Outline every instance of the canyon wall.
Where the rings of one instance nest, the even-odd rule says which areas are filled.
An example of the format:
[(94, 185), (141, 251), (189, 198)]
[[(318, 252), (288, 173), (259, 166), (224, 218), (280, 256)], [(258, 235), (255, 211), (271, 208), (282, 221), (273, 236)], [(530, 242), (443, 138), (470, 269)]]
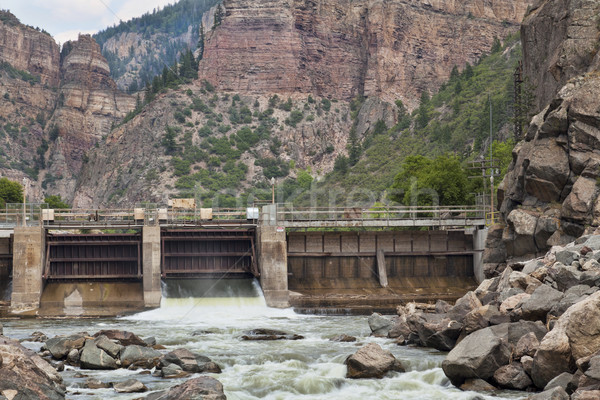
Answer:
[(597, 23), (600, 7), (599, 2), (550, 0), (541, 2), (526, 16), (522, 38), (525, 52), (524, 69), (536, 86), (537, 103), (543, 110), (533, 118), (524, 138), (513, 150), (513, 161), (498, 191), (498, 200), (505, 225), (493, 227), (484, 257), (490, 275), (498, 272), (498, 263), (502, 264), (503, 260), (528, 258), (544, 252), (554, 245), (563, 245), (586, 233), (594, 233), (600, 225), (600, 200), (599, 196), (600, 164), (600, 84), (598, 55), (590, 49), (599, 47), (600, 27)]
[(349, 100), (357, 95), (377, 96), (387, 101), (401, 99), (412, 108), (417, 105), (417, 99), (423, 90), (434, 91), (447, 79), (454, 65), (460, 66), (477, 61), (481, 55), (490, 49), (495, 38), (502, 38), (516, 30), (530, 1), (447, 1), (397, 0), (367, 1), (335, 0), (272, 0), (257, 2), (246, 0), (225, 0), (226, 18), (207, 40), (204, 60), (200, 64), (199, 78), (209, 80), (221, 90), (245, 93), (311, 93), (326, 97)]

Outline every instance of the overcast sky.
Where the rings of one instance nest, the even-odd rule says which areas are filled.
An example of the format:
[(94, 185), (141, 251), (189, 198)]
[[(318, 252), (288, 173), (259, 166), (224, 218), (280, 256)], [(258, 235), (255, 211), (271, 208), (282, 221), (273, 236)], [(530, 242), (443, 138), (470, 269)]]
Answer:
[(161, 8), (168, 4), (173, 4), (177, 0), (0, 0), (0, 9), (9, 9), (22, 23), (43, 29), (50, 33), (56, 41), (62, 44), (68, 40), (77, 39), (78, 33), (93, 33), (113, 25), (121, 20), (126, 21), (159, 7)]

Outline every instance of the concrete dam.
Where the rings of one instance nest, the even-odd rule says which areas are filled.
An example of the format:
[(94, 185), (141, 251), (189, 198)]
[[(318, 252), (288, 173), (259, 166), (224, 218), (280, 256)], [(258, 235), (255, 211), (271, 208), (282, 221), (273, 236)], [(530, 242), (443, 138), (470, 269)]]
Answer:
[(192, 218), (181, 218), (181, 214), (148, 216), (148, 212), (136, 210), (116, 217), (97, 211), (92, 219), (88, 212), (64, 211), (29, 219), (30, 223), (20, 224), (18, 220), (0, 236), (0, 312), (4, 315), (56, 316), (103, 316), (118, 315), (159, 307), (165, 283), (186, 281), (186, 286), (205, 287), (190, 282), (211, 279), (258, 279), (269, 307), (293, 307), (297, 312), (342, 314), (353, 313), (390, 312), (403, 302), (439, 299), (454, 300), (477, 285), (486, 230), (484, 216), (477, 210), (411, 210), (370, 218), (368, 211), (329, 210), (325, 213), (302, 210), (288, 211), (277, 205), (267, 205), (258, 213), (231, 212), (225, 217), (216, 211), (200, 216), (195, 210)]

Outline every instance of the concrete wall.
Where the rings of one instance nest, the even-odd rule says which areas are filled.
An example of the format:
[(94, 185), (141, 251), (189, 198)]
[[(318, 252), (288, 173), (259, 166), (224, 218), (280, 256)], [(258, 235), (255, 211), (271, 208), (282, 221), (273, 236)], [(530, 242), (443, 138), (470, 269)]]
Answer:
[(13, 247), (13, 277), (11, 303), (11, 311), (16, 313), (27, 312), (33, 312), (38, 309), (43, 288), (42, 276), (44, 261), (44, 256), (43, 252), (45, 248), (44, 237), (44, 229), (37, 227), (15, 227)]
[(473, 236), (473, 249), (479, 251), (474, 254), (473, 260), (473, 264), (474, 274), (476, 279), (478, 283), (481, 283), (485, 278), (483, 267), (483, 251), (485, 248), (485, 244), (488, 232), (488, 228), (482, 229), (474, 229)]
[(152, 308), (159, 307), (161, 300), (161, 232), (159, 226), (144, 226), (142, 232), (142, 254), (143, 276), (143, 285), (144, 303), (145, 307)]
[(261, 275), (260, 280), (266, 302), (269, 307), (285, 308), (289, 307), (289, 294), (288, 289), (286, 235), (285, 230), (279, 229), (275, 226), (259, 226), (257, 231), (258, 241), (258, 256)]

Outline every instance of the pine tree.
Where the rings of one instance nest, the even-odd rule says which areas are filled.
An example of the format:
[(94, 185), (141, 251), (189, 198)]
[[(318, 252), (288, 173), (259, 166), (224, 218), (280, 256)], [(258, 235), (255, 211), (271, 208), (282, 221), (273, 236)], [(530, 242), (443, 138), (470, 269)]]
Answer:
[(217, 8), (214, 15), (214, 23), (212, 29), (213, 30), (217, 28), (217, 27), (221, 25), (224, 15), (224, 11), (222, 6), (220, 3), (217, 7)]
[(204, 26), (202, 21), (201, 20), (200, 27), (200, 35), (199, 39), (198, 46), (199, 51), (197, 60), (198, 62), (203, 59), (204, 52), (205, 46), (205, 39)]

